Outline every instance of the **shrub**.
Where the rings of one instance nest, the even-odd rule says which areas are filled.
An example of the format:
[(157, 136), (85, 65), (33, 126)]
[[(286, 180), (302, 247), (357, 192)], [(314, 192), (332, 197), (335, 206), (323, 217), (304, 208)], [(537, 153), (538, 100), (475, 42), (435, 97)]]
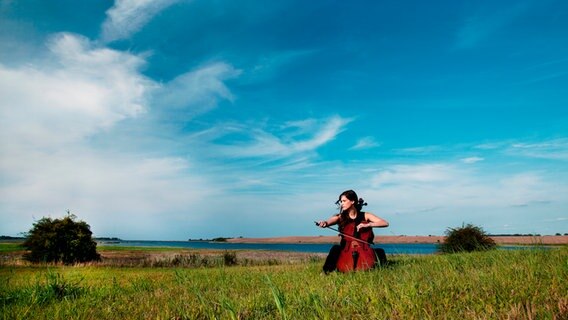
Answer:
[(26, 236), (26, 241), (21, 245), (31, 252), (24, 255), (24, 259), (34, 262), (61, 262), (68, 264), (79, 262), (96, 261), (100, 260), (100, 256), (96, 251), (96, 243), (92, 238), (92, 233), (88, 224), (82, 221), (75, 221), (76, 216), (69, 214), (62, 219), (43, 218), (36, 222)]
[(489, 250), (495, 248), (496, 244), (481, 228), (470, 224), (468, 224), (459, 228), (448, 228), (446, 231), (446, 238), (439, 248), (440, 251), (446, 253), (481, 251)]
[(225, 251), (223, 255), (224, 265), (227, 266), (232, 266), (237, 265), (237, 257), (235, 252), (233, 252)]

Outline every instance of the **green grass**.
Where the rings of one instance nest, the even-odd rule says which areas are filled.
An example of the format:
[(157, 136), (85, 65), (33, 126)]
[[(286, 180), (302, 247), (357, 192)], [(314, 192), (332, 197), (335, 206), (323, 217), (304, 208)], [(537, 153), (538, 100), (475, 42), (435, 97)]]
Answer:
[[(102, 245), (98, 244), (97, 247), (97, 251), (125, 251), (160, 252), (174, 251), (178, 251), (181, 249), (178, 247), (170, 247), (166, 246), (162, 247), (158, 247), (154, 246), (150, 247), (132, 246), (114, 245)], [(14, 252), (25, 250), (20, 245), (24, 242), (19, 240), (10, 241), (0, 242), (0, 252), (7, 252), (5, 253)]]
[(0, 242), (0, 253), (7, 253), (19, 251), (25, 250), (21, 247), (21, 242)]
[(153, 252), (157, 252), (178, 251), (183, 249), (176, 247), (169, 247), (165, 246), (163, 247), (153, 246), (149, 247), (135, 246), (110, 245), (109, 245), (97, 245), (97, 251), (138, 251)]
[(124, 268), (95, 266), (73, 267), (0, 266), (0, 318), (5, 319), (345, 319), (568, 319), (568, 246), (557, 249), (500, 250), (480, 253), (419, 256), (393, 256), (388, 267), (367, 272), (321, 275), (321, 261), (316, 262), (267, 266), (248, 266), (189, 268)]

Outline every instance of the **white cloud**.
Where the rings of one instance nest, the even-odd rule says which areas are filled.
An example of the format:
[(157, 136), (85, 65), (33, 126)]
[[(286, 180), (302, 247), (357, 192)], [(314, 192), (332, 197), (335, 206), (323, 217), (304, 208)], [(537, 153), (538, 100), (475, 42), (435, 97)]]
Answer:
[(500, 190), (495, 192), (504, 193), (506, 191), (507, 195), (503, 197), (507, 201), (507, 205), (514, 206), (525, 206), (531, 203), (538, 203), (536, 202), (544, 203), (554, 197), (556, 192), (552, 192), (543, 177), (542, 177), (536, 173), (527, 172), (523, 173), (520, 173), (502, 178), (498, 183)]
[[(458, 226), (465, 222), (480, 225), (491, 233), (510, 232), (535, 232), (533, 228), (545, 218), (555, 218), (564, 213), (567, 203), (565, 195), (568, 191), (563, 178), (550, 176), (544, 172), (490, 173), (480, 170), (473, 170), (471, 166), (459, 166), (440, 163), (436, 164), (390, 165), (385, 167), (371, 179), (368, 185), (357, 185), (359, 196), (363, 196), (369, 204), (368, 210), (376, 213), (391, 222), (391, 228), (383, 232), (397, 234), (410, 223), (426, 234), (441, 234), (446, 227)], [(561, 224), (550, 227), (549, 233), (563, 227)]]
[(409, 154), (413, 155), (428, 154), (439, 152), (444, 150), (443, 146), (433, 145), (431, 146), (426, 146), (407, 148), (400, 149), (394, 150), (396, 153), (403, 154)]
[[(230, 135), (239, 135), (240, 139), (227, 143), (219, 143), (214, 146), (216, 152), (225, 156), (236, 158), (263, 157), (276, 158), (287, 157), (311, 152), (335, 139), (335, 137), (343, 131), (345, 126), (352, 120), (336, 116), (330, 118), (318, 120), (314, 119), (298, 122), (291, 122), (281, 128), (279, 132), (268, 131), (254, 124), (250, 126), (237, 126), (227, 127), (223, 125), (213, 132), (210, 128), (207, 132), (210, 140), (225, 136), (226, 139), (231, 139)], [(199, 139), (204, 139), (205, 135), (199, 135)]]
[(482, 161), (486, 160), (485, 159), (481, 157), (469, 157), (465, 158), (462, 158), (461, 160), (463, 163), (470, 164), (476, 163)]
[(514, 143), (505, 151), (510, 154), (528, 157), (557, 160), (568, 160), (568, 138), (559, 138), (557, 139), (548, 140), (532, 143), (526, 143), (524, 142)]
[[(84, 37), (67, 33), (54, 35), (48, 44), (49, 52), (45, 60), (37, 63), (30, 61), (25, 67), (10, 67), (0, 64), (0, 145), (2, 152), (0, 159), (0, 219), (2, 223), (2, 232), (12, 234), (29, 229), (34, 219), (47, 215), (60, 216), (67, 208), (91, 224), (96, 235), (120, 234), (129, 238), (147, 238), (170, 239), (174, 228), (177, 237), (185, 231), (179, 228), (196, 228), (206, 222), (204, 213), (213, 212), (209, 205), (199, 210), (191, 209), (206, 199), (215, 198), (220, 189), (187, 157), (171, 156), (176, 150), (163, 151), (163, 145), (170, 143), (171, 133), (154, 134), (155, 126), (126, 128), (153, 118), (156, 111), (151, 103), (156, 92), (164, 94), (166, 89), (140, 73), (145, 64), (144, 58), (132, 54), (97, 46)], [(221, 99), (229, 99), (233, 96), (220, 79), (232, 71), (230, 66), (220, 63), (192, 72), (200, 81), (193, 86), (191, 82), (179, 86), (179, 91), (188, 90), (192, 94), (185, 101), (190, 108), (210, 97), (209, 108)], [(143, 150), (137, 147), (140, 140), (151, 141)], [(116, 135), (117, 131), (128, 136)]]
[(15, 137), (24, 145), (41, 147), (79, 140), (111, 126), (123, 119), (144, 113), (148, 94), (156, 85), (138, 72), (145, 62), (137, 56), (107, 49), (94, 48), (86, 38), (76, 35), (63, 33), (53, 37), (48, 46), (51, 51), (54, 62), (36, 66), (30, 65), (21, 68), (13, 69), (0, 65), (0, 107), (2, 128), (2, 135)]
[[(2, 184), (1, 193), (4, 200), (2, 207), (3, 220), (18, 225), (16, 230), (24, 231), (31, 226), (32, 217), (39, 218), (46, 215), (60, 215), (68, 208), (94, 227), (93, 231), (99, 235), (103, 232), (119, 232), (131, 238), (153, 231), (152, 236), (158, 235), (167, 238), (168, 229), (161, 225), (165, 221), (163, 215), (168, 215), (174, 221), (178, 215), (186, 215), (187, 223), (197, 223), (202, 219), (191, 212), (191, 205), (207, 197), (210, 190), (214, 190), (203, 177), (199, 176), (188, 160), (174, 157), (146, 158), (140, 156), (106, 152), (76, 146), (53, 153), (19, 154), (12, 154), (11, 161), (2, 165), (2, 173), (9, 169), (10, 184)], [(186, 186), (199, 186), (199, 188), (190, 188)], [(12, 219), (5, 219), (8, 215)]]
[(107, 11), (107, 18), (104, 22), (102, 28), (102, 37), (103, 41), (108, 42), (127, 38), (138, 31), (159, 12), (182, 0), (116, 0), (115, 5)]
[(487, 150), (494, 150), (502, 148), (503, 146), (507, 144), (507, 142), (487, 142), (489, 143), (484, 143), (473, 146), (474, 149)]
[(489, 208), (496, 209), (522, 205), (546, 205), (551, 203), (560, 204), (565, 202), (562, 194), (567, 187), (562, 184), (554, 181), (541, 174), (526, 172), (507, 174), (480, 175), (478, 170), (472, 170), (467, 167), (453, 166), (442, 164), (420, 164), (418, 165), (394, 165), (387, 167), (372, 177), (368, 192), (373, 194), (383, 202), (388, 202), (392, 210), (411, 212), (423, 211), (430, 208), (470, 208)]
[(161, 106), (166, 109), (171, 109), (175, 110), (186, 109), (185, 117), (190, 117), (208, 111), (216, 106), (221, 99), (232, 101), (236, 98), (224, 83), (224, 81), (238, 76), (241, 72), (235, 69), (229, 64), (222, 62), (217, 62), (202, 67), (196, 70), (185, 73), (177, 77), (163, 86), (155, 95), (154, 103)]
[(456, 168), (443, 164), (424, 164), (422, 165), (395, 165), (387, 169), (380, 172), (373, 177), (372, 181), (374, 186), (378, 187), (391, 184), (396, 184), (431, 183), (435, 183), (451, 181), (456, 177)]
[(361, 150), (374, 148), (380, 146), (381, 144), (375, 141), (374, 137), (367, 136), (359, 139), (354, 146), (351, 147), (350, 150)]

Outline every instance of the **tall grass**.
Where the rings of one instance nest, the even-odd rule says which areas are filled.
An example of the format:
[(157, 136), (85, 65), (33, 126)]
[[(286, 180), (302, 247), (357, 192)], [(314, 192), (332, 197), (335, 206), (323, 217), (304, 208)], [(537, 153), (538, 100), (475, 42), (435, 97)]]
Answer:
[[(393, 256), (388, 266), (367, 272), (325, 275), (321, 273), (321, 261), (269, 266), (231, 266), (178, 268), (130, 268), (90, 266), (76, 267), (63, 266), (47, 270), (40, 267), (0, 267), (0, 314), (3, 319), (339, 319), (568, 319), (568, 246), (558, 249), (501, 250), (479, 253), (422, 256)], [(55, 286), (64, 292), (45, 299), (35, 299), (34, 296)]]

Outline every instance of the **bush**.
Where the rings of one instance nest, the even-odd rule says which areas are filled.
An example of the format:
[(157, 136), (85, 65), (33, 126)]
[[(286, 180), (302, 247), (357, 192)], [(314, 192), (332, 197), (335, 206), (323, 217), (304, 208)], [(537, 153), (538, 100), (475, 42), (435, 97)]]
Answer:
[(82, 221), (75, 221), (76, 216), (69, 214), (62, 219), (43, 218), (36, 222), (26, 236), (26, 239), (22, 246), (31, 251), (23, 256), (26, 260), (34, 262), (61, 262), (65, 264), (70, 264), (80, 262), (96, 261), (100, 260), (100, 256), (96, 251), (96, 243), (92, 238), (92, 233), (88, 224)]
[(493, 239), (492, 239), (479, 227), (468, 224), (459, 228), (448, 228), (446, 231), (446, 237), (444, 241), (440, 246), (439, 251), (446, 253), (481, 251), (489, 250), (495, 248), (496, 245)]
[(225, 251), (223, 255), (224, 265), (227, 266), (232, 266), (237, 265), (237, 257), (235, 252), (233, 252)]

